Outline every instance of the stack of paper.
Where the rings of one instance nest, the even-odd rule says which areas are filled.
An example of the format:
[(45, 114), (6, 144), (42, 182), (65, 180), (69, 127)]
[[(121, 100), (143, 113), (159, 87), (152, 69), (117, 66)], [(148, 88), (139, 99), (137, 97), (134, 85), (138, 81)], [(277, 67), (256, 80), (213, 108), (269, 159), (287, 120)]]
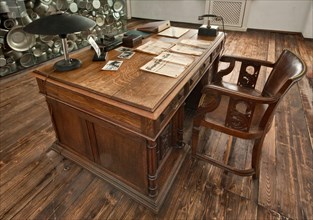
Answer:
[(140, 68), (142, 70), (162, 75), (173, 77), (175, 78), (185, 71), (186, 68), (194, 61), (194, 57), (186, 55), (178, 54), (167, 52), (163, 52), (158, 56), (153, 59), (149, 62)]
[(170, 49), (173, 52), (188, 54), (200, 56), (201, 55), (210, 47), (211, 47), (211, 41), (200, 40), (194, 39), (184, 39), (180, 41), (180, 42)]
[(159, 41), (161, 40), (152, 40), (136, 48), (137, 51), (139, 51), (155, 55), (158, 55), (164, 51), (165, 51), (174, 46), (174, 43)]

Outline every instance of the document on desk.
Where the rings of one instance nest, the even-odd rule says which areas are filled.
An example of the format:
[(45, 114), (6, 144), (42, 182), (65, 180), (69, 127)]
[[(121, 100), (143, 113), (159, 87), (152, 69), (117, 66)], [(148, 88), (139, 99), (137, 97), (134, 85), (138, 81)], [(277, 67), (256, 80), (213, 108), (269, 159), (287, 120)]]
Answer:
[(203, 54), (206, 50), (206, 49), (199, 47), (192, 46), (185, 44), (176, 44), (174, 47), (170, 48), (170, 51), (178, 53), (181, 53), (186, 54), (199, 56)]
[(177, 38), (181, 37), (181, 36), (190, 30), (190, 29), (183, 28), (177, 27), (169, 27), (169, 28), (159, 33), (158, 34), (158, 35), (170, 37)]
[(180, 54), (168, 52), (163, 52), (158, 56), (153, 59), (157, 59), (167, 61), (173, 63), (182, 64), (180, 65), (188, 66), (194, 61), (194, 57), (192, 56)]
[(140, 68), (142, 70), (158, 74), (176, 78), (177, 77), (194, 61), (194, 57), (192, 56), (185, 55), (172, 53), (168, 52), (164, 52), (159, 55)]
[(140, 46), (135, 49), (135, 50), (151, 54), (156, 55), (158, 55), (167, 50), (176, 44), (173, 43), (160, 41), (161, 40), (152, 40), (150, 41), (149, 41), (143, 45)]
[(183, 39), (178, 43), (181, 44), (197, 47), (201, 48), (205, 48), (205, 49), (210, 47), (212, 45), (212, 41), (205, 40), (189, 39)]
[(203, 54), (209, 47), (211, 47), (212, 43), (213, 42), (204, 40), (188, 39), (182, 39), (182, 40), (175, 45), (175, 46), (170, 48), (170, 51), (178, 53), (194, 55), (199, 56)]

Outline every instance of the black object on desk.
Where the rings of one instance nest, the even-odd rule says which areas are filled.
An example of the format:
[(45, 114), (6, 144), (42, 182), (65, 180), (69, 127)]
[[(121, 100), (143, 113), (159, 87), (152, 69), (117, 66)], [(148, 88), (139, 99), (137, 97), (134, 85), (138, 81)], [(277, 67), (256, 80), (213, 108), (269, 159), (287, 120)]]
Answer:
[(107, 57), (107, 52), (103, 49), (105, 48), (100, 48), (101, 52), (100, 56), (98, 56), (96, 52), (95, 52), (92, 60), (95, 61), (105, 61)]
[(127, 35), (123, 37), (122, 41), (122, 45), (126, 47), (135, 47), (141, 44), (142, 42), (142, 37), (140, 35), (136, 35), (130, 34), (132, 35)]
[(116, 48), (122, 44), (122, 37), (116, 37), (118, 38), (108, 36), (104, 36), (104, 38), (101, 38), (99, 43), (98, 41), (97, 43), (101, 49), (102, 47), (104, 51), (109, 51)]

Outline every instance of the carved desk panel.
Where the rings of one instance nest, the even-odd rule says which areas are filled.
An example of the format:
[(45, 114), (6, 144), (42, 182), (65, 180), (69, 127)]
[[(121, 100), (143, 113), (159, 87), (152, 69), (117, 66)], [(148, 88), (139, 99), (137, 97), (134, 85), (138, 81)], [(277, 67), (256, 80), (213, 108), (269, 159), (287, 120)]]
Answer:
[[(54, 72), (52, 63), (42, 67), (34, 72), (41, 93), (45, 95), (50, 112), (57, 138), (53, 148), (66, 157), (74, 161), (115, 186), (154, 211), (158, 212), (188, 151), (188, 146), (183, 145), (183, 137), (184, 103), (189, 95), (193, 92), (191, 100), (197, 97), (197, 91), (201, 90), (201, 85), (208, 83), (209, 79), (209, 72), (216, 71), (218, 57), (222, 48), (223, 34), (219, 34), (216, 38), (211, 39), (212, 45), (204, 54), (200, 56), (177, 78), (172, 78), (142, 71), (138, 69), (155, 56), (137, 52), (130, 60), (123, 60), (123, 64), (118, 71), (106, 71), (100, 70), (106, 62), (91, 62), (94, 52), (88, 48), (74, 53), (71, 57), (79, 58), (83, 63), (80, 69), (66, 72)], [(144, 41), (154, 38), (175, 43), (181, 39), (161, 37), (154, 35)], [(180, 38), (197, 38), (197, 30), (191, 30)], [(108, 55), (108, 60), (116, 60), (119, 53), (113, 49)]]

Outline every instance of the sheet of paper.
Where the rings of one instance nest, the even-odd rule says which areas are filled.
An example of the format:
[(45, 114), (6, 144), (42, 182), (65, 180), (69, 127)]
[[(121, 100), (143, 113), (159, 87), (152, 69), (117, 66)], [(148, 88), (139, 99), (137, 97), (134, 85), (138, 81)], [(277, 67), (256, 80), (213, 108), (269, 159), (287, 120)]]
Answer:
[(176, 27), (169, 27), (169, 28), (159, 33), (158, 34), (158, 35), (170, 37), (178, 38), (182, 36), (184, 34), (189, 31), (189, 29)]
[(189, 55), (175, 53), (167, 52), (163, 52), (158, 56), (154, 58), (157, 59), (166, 61), (179, 64), (186, 66), (190, 65), (194, 60), (194, 57)]
[(88, 37), (88, 41), (91, 45), (95, 51), (98, 57), (100, 57), (101, 53), (100, 49), (96, 42), (95, 41), (92, 37)]
[(201, 40), (193, 39), (182, 39), (180, 42), (180, 44), (183, 44), (197, 47), (204, 48), (209, 48), (211, 46), (212, 42), (212, 41)]
[(149, 41), (143, 45), (140, 46), (135, 49), (138, 51), (139, 51), (155, 55), (158, 55), (164, 51), (170, 48), (174, 45), (174, 43), (159, 41), (161, 40), (151, 40), (153, 41)]
[(178, 44), (176, 45), (170, 49), (173, 52), (181, 53), (186, 54), (195, 55), (199, 56), (203, 54), (203, 51), (204, 53), (206, 49), (183, 44)]
[(171, 63), (166, 61), (155, 59), (153, 59), (139, 69), (158, 74), (172, 77), (176, 78), (187, 68), (184, 66), (179, 64)]

